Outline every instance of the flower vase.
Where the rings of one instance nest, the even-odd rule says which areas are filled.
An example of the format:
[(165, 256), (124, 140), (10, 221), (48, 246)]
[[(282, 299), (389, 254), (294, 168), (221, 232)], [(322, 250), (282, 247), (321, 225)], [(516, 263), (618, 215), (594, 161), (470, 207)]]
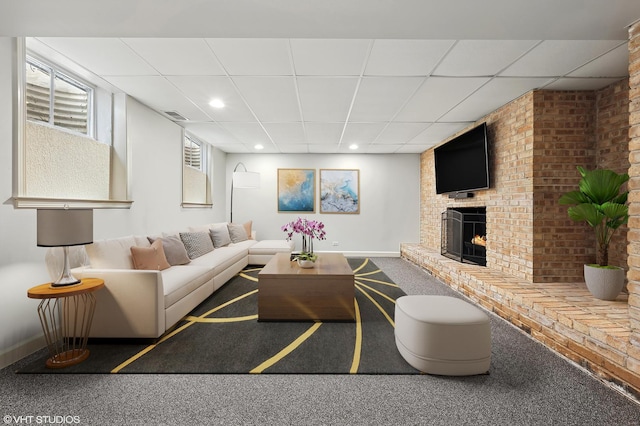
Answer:
[(315, 266), (315, 262), (314, 262), (310, 260), (304, 260), (299, 258), (298, 257), (297, 262), (300, 268), (307, 269), (312, 268)]

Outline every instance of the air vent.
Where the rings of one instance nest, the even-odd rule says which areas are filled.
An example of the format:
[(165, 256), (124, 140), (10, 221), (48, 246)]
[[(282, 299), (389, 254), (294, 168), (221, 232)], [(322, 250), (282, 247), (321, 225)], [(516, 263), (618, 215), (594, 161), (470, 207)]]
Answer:
[(177, 112), (175, 111), (165, 111), (164, 114), (165, 114), (175, 121), (187, 121), (189, 120)]

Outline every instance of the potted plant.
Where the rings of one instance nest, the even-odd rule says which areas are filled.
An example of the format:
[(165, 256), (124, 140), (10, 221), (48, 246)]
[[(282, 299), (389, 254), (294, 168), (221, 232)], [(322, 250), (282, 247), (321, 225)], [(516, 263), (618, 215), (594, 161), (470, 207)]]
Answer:
[(582, 177), (579, 183), (579, 190), (566, 193), (558, 200), (561, 205), (572, 205), (568, 209), (568, 216), (575, 221), (584, 221), (594, 229), (597, 242), (597, 264), (584, 265), (585, 282), (590, 292), (597, 298), (605, 300), (613, 300), (618, 296), (624, 285), (625, 274), (622, 268), (608, 265), (608, 253), (611, 237), (620, 226), (627, 223), (629, 218), (627, 202), (628, 191), (621, 192), (623, 185), (630, 179), (628, 174), (618, 174), (611, 170), (599, 169), (588, 171), (582, 167), (577, 167)]
[(289, 222), (281, 227), (282, 231), (287, 232), (287, 241), (292, 238), (294, 233), (300, 233), (302, 236), (302, 251), (294, 255), (291, 259), (297, 261), (300, 267), (305, 268), (309, 268), (313, 267), (317, 257), (313, 250), (313, 242), (314, 238), (322, 240), (326, 239), (326, 233), (324, 230), (324, 224), (319, 221), (309, 220), (298, 217), (296, 221)]

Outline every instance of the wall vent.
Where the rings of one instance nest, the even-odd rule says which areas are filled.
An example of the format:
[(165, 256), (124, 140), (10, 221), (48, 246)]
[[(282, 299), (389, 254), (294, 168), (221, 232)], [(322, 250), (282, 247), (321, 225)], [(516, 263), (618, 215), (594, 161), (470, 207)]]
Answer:
[(164, 114), (168, 116), (174, 121), (187, 121), (189, 120), (177, 112), (175, 111), (164, 111)]

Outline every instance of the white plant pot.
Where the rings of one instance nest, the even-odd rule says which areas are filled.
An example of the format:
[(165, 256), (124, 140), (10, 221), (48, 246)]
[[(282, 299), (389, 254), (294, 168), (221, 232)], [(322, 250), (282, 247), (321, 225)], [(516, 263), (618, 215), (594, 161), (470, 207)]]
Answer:
[(309, 268), (313, 268), (315, 264), (313, 261), (309, 260), (303, 260), (299, 258), (297, 260), (299, 266), (302, 268), (308, 269)]
[(615, 267), (605, 268), (584, 264), (584, 276), (587, 287), (593, 296), (602, 300), (615, 300), (624, 286), (625, 276), (625, 272), (623, 268)]

